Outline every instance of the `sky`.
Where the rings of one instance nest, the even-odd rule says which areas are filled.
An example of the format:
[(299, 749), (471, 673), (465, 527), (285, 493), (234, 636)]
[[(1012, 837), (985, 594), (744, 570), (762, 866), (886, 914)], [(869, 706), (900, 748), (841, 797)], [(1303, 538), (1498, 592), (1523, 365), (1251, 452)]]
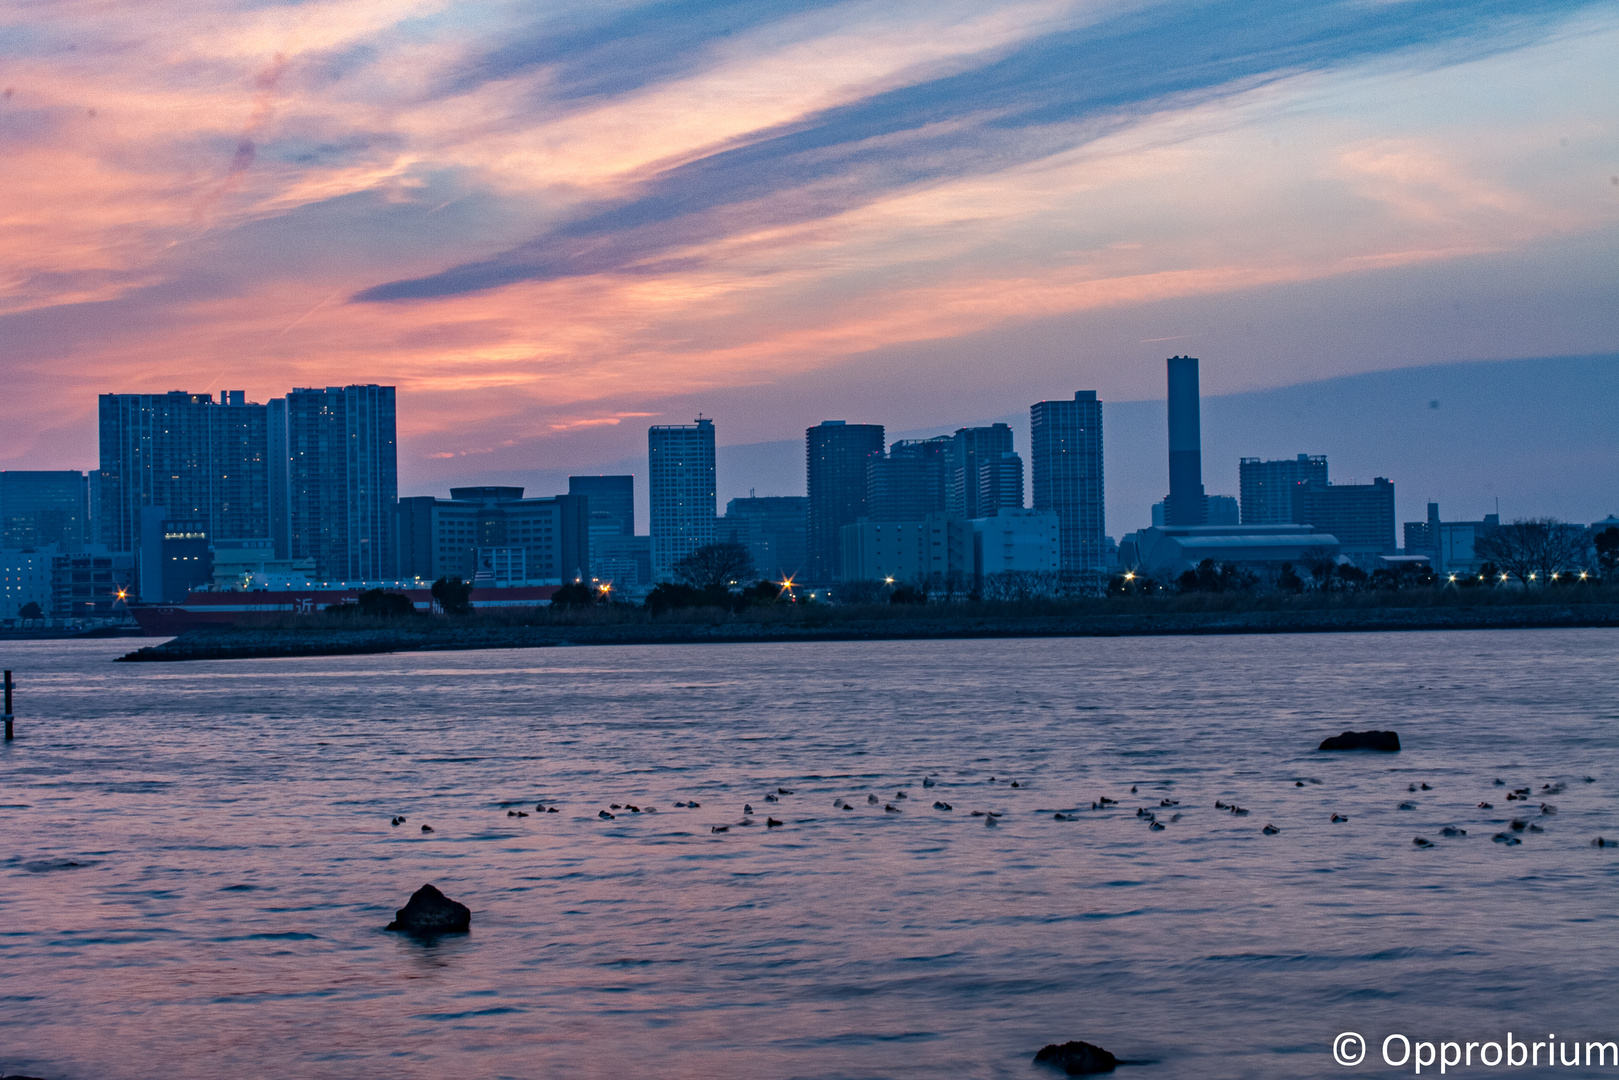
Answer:
[[(645, 426), (711, 416), (730, 447), (790, 442), (823, 418), (884, 423), (891, 432), (953, 429), (1084, 388), (1120, 404), (1161, 398), (1165, 355), (1197, 354), (1211, 399), (1317, 385), (1353, 395), (1348, 378), (1480, 361), (1527, 361), (1592, 357), (1601, 376), (1619, 350), (1619, 9), (1610, 3), (1412, 0), (889, 2), (520, 3), (17, 0), (0, 16), (0, 468), (94, 468), (97, 393), (242, 390), (261, 402), (295, 387), (381, 381), (399, 387), (401, 493), (443, 493), (451, 483), (592, 471), (645, 454)], [(1540, 496), (1533, 470), (1513, 470), (1564, 423), (1555, 406), (1481, 444), (1474, 473), (1515, 478), (1511, 491), (1455, 490), (1460, 504), (1500, 497), (1532, 513)]]

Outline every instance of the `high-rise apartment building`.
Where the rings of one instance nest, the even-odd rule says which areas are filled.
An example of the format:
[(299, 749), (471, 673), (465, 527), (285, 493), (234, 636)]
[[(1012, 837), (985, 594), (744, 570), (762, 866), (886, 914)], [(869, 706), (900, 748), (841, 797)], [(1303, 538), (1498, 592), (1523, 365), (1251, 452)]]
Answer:
[(1309, 455), (1300, 453), (1296, 458), (1266, 461), (1258, 458), (1242, 458), (1239, 463), (1241, 524), (1248, 525), (1295, 523), (1294, 500), (1296, 489), (1305, 484), (1327, 485), (1328, 481), (1328, 466), (1326, 455)]
[(990, 515), (994, 512), (979, 506), (980, 467), (984, 462), (998, 462), (1002, 455), (1014, 452), (1013, 434), (1008, 424), (998, 423), (990, 426), (958, 429), (952, 437), (952, 456), (947, 514), (956, 519), (972, 519)]
[(1394, 554), (1397, 549), (1394, 485), (1386, 478), (1376, 478), (1371, 484), (1333, 484), (1310, 482), (1293, 488), (1292, 523), (1311, 525), (1336, 537), (1342, 554), (1361, 564), (1374, 564), (1378, 556)]
[(87, 534), (88, 501), (85, 474), (75, 471), (35, 471), (9, 470), (0, 472), (0, 548), (25, 549), (54, 545), (62, 552), (79, 552), (85, 542), (91, 542)]
[(841, 528), (869, 515), (868, 496), (869, 465), (873, 457), (883, 454), (885, 439), (883, 425), (857, 424), (829, 420), (806, 430), (807, 491), (808, 495), (808, 580), (817, 584), (843, 580)]
[(1056, 513), (1058, 521), (1062, 570), (1100, 571), (1106, 567), (1106, 555), (1102, 427), (1102, 405), (1094, 391), (1078, 391), (1072, 400), (1041, 401), (1031, 407), (1032, 508)]
[(283, 428), (275, 437), (276, 445), (286, 445), (284, 496), (287, 508), (284, 539), (277, 538), (277, 554), (285, 547), (288, 559), (314, 559), (317, 578), (323, 581), (374, 581), (392, 579), (399, 573), (396, 543), (397, 457), (395, 387), (372, 385), (293, 389), (274, 412)]
[(99, 399), (100, 466), (97, 539), (114, 552), (135, 552), (139, 548), (142, 507), (163, 506), (173, 518), (204, 521), (210, 536), (229, 539), (270, 538), (270, 462), (267, 407), (246, 402), (242, 391), (224, 391), (217, 402), (208, 395), (176, 391), (165, 394), (104, 394)]
[(649, 485), (652, 576), (655, 582), (673, 580), (675, 564), (700, 547), (715, 542), (717, 493), (715, 461), (715, 428), (712, 420), (700, 417), (691, 425), (665, 425), (649, 427)]
[(807, 530), (808, 498), (800, 496), (766, 496), (733, 499), (728, 501), (726, 514), (719, 524), (719, 537), (723, 542), (741, 543), (748, 547), (759, 575), (777, 581), (802, 577), (807, 559)]
[(920, 521), (930, 514), (941, 514), (946, 511), (951, 478), (953, 474), (953, 436), (942, 436), (925, 440), (901, 440), (893, 443), (885, 454), (874, 455), (868, 461), (867, 517), (871, 520), (885, 522)]
[(977, 485), (978, 489), (977, 501), (978, 517), (991, 517), (1006, 511), (1024, 509), (1024, 472), (1022, 458), (1015, 453), (1006, 452), (993, 459), (981, 460), (978, 465)]

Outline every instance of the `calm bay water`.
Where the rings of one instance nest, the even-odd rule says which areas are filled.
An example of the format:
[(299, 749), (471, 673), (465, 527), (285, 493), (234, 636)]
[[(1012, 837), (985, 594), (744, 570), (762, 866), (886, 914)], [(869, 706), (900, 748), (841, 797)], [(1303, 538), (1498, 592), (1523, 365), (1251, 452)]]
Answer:
[[(1564, 631), (591, 648), (168, 665), (111, 664), (129, 642), (5, 644), (0, 655), (19, 675), (19, 738), (0, 754), (0, 1071), (73, 1079), (236, 1077), (1038, 1077), (1028, 1059), (1043, 1043), (1081, 1037), (1148, 1065), (1130, 1075), (1215, 1078), (1386, 1075), (1376, 1045), (1395, 1030), (1416, 1039), (1619, 1038), (1619, 852), (1590, 842), (1619, 836), (1619, 633)], [(474, 910), (472, 933), (426, 945), (380, 929), (414, 889), (429, 880)], [(1395, 727), (1407, 747), (1398, 755), (1316, 753), (1325, 734)], [(1366, 1034), (1373, 1051), (1357, 1071), (1333, 1064), (1329, 1045), (1345, 1029)], [(1516, 814), (1543, 828), (1512, 847), (1490, 840)], [(599, 819), (611, 802), (657, 810)], [(1619, 1076), (1619, 1072), (1558, 1067), (1558, 1076)], [(1167, 826), (1152, 832), (1136, 808), (1149, 807)]]

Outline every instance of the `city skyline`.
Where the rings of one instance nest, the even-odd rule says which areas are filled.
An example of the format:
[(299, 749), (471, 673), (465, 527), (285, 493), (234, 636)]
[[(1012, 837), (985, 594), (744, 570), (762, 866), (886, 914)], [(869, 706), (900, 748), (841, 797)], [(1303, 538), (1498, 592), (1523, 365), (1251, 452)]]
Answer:
[(0, 296), (6, 394), (0, 404), (0, 467), (89, 466), (85, 428), (94, 393), (244, 388), (252, 397), (329, 378), (399, 385), (410, 420), (399, 436), (408, 488), (431, 491), (538, 462), (598, 463), (626, 457), (641, 423), (679, 422), (701, 410), (726, 418), (732, 441), (751, 444), (883, 400), (890, 431), (989, 421), (1070, 386), (1094, 387), (1108, 402), (1154, 399), (1163, 351), (1206, 357), (1205, 393), (1216, 395), (1432, 362), (1612, 352), (1619, 338), (1610, 101), (1619, 16), (1600, 4), (1317, 3), (1273, 21), (1252, 3), (1150, 8), (1053, 4), (807, 6), (464, 12), (416, 4), (214, 5), (207, 17), (159, 8), (106, 17), (47, 2), (17, 16), (0, 126), (8, 191), (29, 211), (0, 225), (9, 271)]

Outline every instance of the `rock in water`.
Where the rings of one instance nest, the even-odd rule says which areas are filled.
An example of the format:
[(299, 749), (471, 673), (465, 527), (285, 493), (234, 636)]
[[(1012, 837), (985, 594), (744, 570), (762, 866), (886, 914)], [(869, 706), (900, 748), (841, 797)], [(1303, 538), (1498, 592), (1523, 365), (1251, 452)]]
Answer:
[(1341, 735), (1327, 738), (1317, 748), (1324, 751), (1345, 750), (1369, 750), (1389, 752), (1398, 752), (1401, 748), (1398, 732), (1373, 730), (1361, 732), (1344, 731)]
[(1113, 1054), (1098, 1046), (1082, 1041), (1070, 1041), (1061, 1045), (1049, 1044), (1035, 1055), (1035, 1063), (1049, 1065), (1063, 1069), (1067, 1075), (1083, 1075), (1113, 1072), (1118, 1062)]
[(470, 926), (470, 908), (446, 897), (431, 884), (426, 884), (415, 892), (404, 907), (397, 911), (395, 920), (385, 928), (389, 931), (397, 931), (415, 934), (431, 934), (468, 931)]

